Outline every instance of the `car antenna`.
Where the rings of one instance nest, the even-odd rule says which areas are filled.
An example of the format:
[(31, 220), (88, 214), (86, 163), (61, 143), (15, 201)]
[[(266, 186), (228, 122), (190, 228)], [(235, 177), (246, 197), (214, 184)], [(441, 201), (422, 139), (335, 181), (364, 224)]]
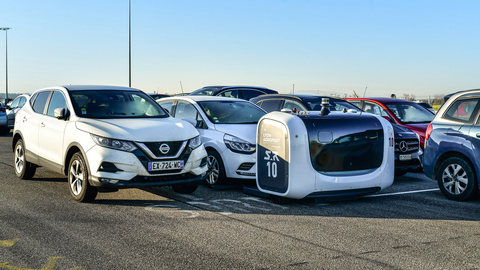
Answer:
[(182, 82), (180, 81), (181, 90), (182, 92), (182, 97), (184, 95), (183, 86), (182, 87)]
[[(368, 87), (365, 87), (363, 98), (364, 100), (366, 92)], [(360, 108), (361, 109), (360, 114), (361, 115), (363, 111), (363, 110), (364, 109)]]
[(355, 91), (356, 90), (353, 90), (355, 97), (358, 98), (358, 96)]

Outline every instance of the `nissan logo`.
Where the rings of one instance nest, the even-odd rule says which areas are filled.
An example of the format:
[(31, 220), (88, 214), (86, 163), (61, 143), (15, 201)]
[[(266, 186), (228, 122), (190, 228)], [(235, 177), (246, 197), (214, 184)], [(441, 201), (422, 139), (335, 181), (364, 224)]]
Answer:
[(408, 150), (408, 146), (406, 142), (405, 141), (401, 141), (399, 144), (399, 150), (402, 152), (406, 152)]
[(170, 150), (170, 148), (168, 144), (164, 143), (160, 145), (159, 149), (162, 154), (167, 154)]

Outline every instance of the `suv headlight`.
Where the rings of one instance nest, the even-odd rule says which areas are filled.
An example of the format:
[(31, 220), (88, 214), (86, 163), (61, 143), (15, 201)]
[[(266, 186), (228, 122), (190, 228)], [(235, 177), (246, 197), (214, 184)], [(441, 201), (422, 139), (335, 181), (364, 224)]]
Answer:
[(197, 136), (189, 140), (189, 146), (192, 150), (198, 147), (202, 144), (201, 138), (200, 134), (199, 136)]
[(91, 134), (92, 139), (94, 140), (96, 144), (100, 146), (114, 149), (123, 151), (132, 152), (136, 150), (137, 148), (132, 142), (119, 140), (115, 139), (106, 138)]
[(228, 149), (232, 151), (237, 153), (248, 154), (254, 153), (256, 150), (256, 145), (248, 142), (239, 138), (231, 136), (232, 135), (225, 134), (224, 137), (224, 142)]

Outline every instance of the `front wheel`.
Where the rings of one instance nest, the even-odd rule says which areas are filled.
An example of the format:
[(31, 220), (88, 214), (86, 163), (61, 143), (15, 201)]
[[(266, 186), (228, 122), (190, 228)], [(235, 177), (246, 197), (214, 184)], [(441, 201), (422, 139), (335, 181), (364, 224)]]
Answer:
[(15, 146), (14, 155), (14, 163), (16, 176), (21, 179), (31, 179), (34, 175), (36, 170), (36, 166), (26, 160), (25, 152), (25, 148), (22, 139), (19, 139), (16, 144)]
[(83, 202), (89, 202), (94, 200), (98, 192), (98, 188), (90, 185), (88, 180), (89, 176), (88, 170), (86, 164), (82, 155), (79, 151), (73, 155), (69, 165), (68, 175), (68, 179), (69, 189), (72, 196), (76, 201)]
[(224, 165), (223, 161), (221, 157), (216, 151), (212, 150), (211, 150), (207, 152), (207, 163), (209, 171), (208, 171), (206, 179), (208, 185), (211, 186), (221, 184), (225, 182), (226, 180), (226, 174)]
[(474, 197), (478, 192), (478, 185), (472, 168), (468, 162), (461, 158), (453, 157), (444, 161), (440, 167), (437, 173), (438, 185), (443, 194), (449, 199), (461, 201), (468, 200)]

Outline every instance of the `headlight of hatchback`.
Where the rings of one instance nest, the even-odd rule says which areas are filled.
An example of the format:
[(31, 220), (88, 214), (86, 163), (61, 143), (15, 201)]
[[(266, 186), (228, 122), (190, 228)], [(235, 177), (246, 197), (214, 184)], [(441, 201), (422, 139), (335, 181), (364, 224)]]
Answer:
[(114, 149), (123, 151), (132, 152), (136, 150), (137, 148), (132, 142), (119, 140), (115, 139), (106, 138), (91, 134), (92, 139), (94, 140), (96, 144), (100, 146)]
[(248, 154), (254, 153), (256, 150), (256, 145), (248, 142), (239, 138), (231, 136), (232, 135), (225, 134), (224, 137), (224, 142), (228, 149), (232, 151), (237, 153)]
[(189, 140), (189, 146), (192, 150), (198, 147), (202, 144), (201, 138), (200, 134), (199, 136), (197, 136)]

